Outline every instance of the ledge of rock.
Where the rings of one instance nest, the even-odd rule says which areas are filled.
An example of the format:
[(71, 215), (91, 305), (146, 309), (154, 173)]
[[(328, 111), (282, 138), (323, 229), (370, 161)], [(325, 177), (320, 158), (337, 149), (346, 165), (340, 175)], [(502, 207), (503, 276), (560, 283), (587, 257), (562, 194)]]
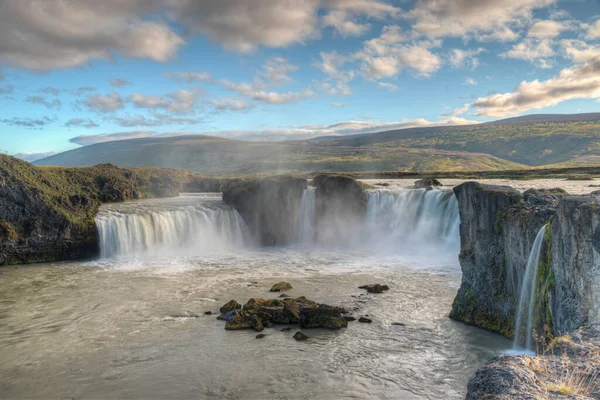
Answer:
[(261, 245), (275, 245), (292, 243), (296, 239), (300, 203), (303, 191), (307, 186), (306, 179), (287, 176), (279, 176), (267, 178), (246, 180), (229, 184), (223, 192), (223, 198), (224, 202), (234, 207), (243, 217), (251, 232), (258, 240)]

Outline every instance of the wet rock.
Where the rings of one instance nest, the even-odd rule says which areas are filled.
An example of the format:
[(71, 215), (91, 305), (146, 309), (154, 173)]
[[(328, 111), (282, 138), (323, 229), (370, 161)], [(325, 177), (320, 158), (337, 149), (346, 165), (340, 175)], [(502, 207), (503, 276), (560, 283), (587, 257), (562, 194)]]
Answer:
[(233, 319), (236, 316), (237, 312), (236, 310), (233, 310), (222, 314), (217, 317), (218, 320), (229, 321)]
[(286, 327), (284, 328), (283, 328), (279, 331), (284, 332), (291, 331), (291, 327)]
[(267, 335), (263, 333), (261, 333), (255, 336), (256, 339), (261, 339), (265, 337)]
[(358, 321), (361, 323), (372, 323), (372, 320), (368, 318), (364, 317), (360, 317)]
[(252, 329), (253, 326), (248, 314), (245, 312), (237, 312), (234, 318), (233, 318), (226, 322), (225, 329), (227, 330), (235, 330)]
[(255, 331), (260, 332), (264, 330), (264, 326), (262, 321), (256, 314), (252, 314), (247, 317), (248, 320), (251, 326)]
[(290, 283), (282, 281), (272, 286), (272, 287), (270, 290), (270, 292), (278, 292), (285, 291), (293, 289), (292, 285)]
[(252, 298), (248, 300), (248, 301), (243, 307), (243, 309), (249, 311), (258, 309), (261, 306), (265, 303), (265, 300), (260, 298), (256, 299)]
[(361, 289), (365, 289), (368, 293), (372, 293), (379, 294), (384, 292), (382, 291), (386, 291), (390, 288), (386, 285), (374, 284), (371, 285), (365, 285), (358, 287)]
[(356, 318), (352, 316), (345, 316), (343, 317), (346, 321), (351, 322), (356, 320)]
[(391, 185), (390, 184), (385, 182), (381, 182), (379, 183), (375, 183), (376, 187), (377, 186), (387, 187)]
[(398, 322), (394, 322), (390, 325), (395, 326), (406, 326), (406, 324)]
[(205, 313), (204, 311), (204, 315), (210, 315), (214, 314), (210, 311), (206, 311)]
[(278, 297), (281, 298), (287, 298), (292, 297), (286, 294), (282, 294)]
[(335, 330), (345, 328), (347, 328), (348, 324), (348, 322), (345, 318), (341, 317), (332, 317), (328, 319), (327, 319), (321, 328)]
[[(338, 329), (334, 327), (341, 325), (336, 321), (339, 319), (343, 320), (341, 317), (341, 309), (338, 307), (328, 307), (308, 308), (303, 308), (300, 312), (300, 326), (303, 328), (320, 328), (329, 327), (332, 329)], [(347, 322), (345, 321), (347, 327)]]
[(269, 307), (263, 306), (258, 309), (258, 314), (261, 318), (269, 321), (275, 324), (290, 324), (289, 319), (284, 313), (284, 307), (278, 306), (280, 307)]
[(539, 189), (533, 188), (529, 189), (524, 192), (524, 195), (565, 195), (569, 193), (564, 189), (560, 188), (556, 187), (558, 188), (547, 188), (549, 189), (541, 188), (537, 188)]
[(283, 312), (284, 316), (288, 321), (288, 323), (295, 324), (300, 323), (300, 314), (301, 306), (304, 303), (300, 303), (294, 299), (286, 299)]
[(303, 332), (298, 331), (294, 334), (293, 338), (298, 341), (303, 341), (308, 339), (309, 337), (302, 333)]
[(233, 310), (237, 310), (242, 308), (241, 304), (234, 300), (231, 300), (220, 308), (219, 311), (223, 314), (224, 314)]
[(414, 186), (415, 189), (421, 189), (425, 188), (426, 189), (430, 189), (434, 187), (437, 187), (442, 186), (441, 182), (434, 178), (426, 178), (415, 181)]

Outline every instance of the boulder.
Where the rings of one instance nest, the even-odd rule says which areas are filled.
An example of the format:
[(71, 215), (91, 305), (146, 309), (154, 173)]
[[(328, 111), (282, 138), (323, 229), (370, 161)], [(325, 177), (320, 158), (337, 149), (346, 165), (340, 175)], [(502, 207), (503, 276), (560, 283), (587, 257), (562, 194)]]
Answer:
[(233, 310), (237, 310), (242, 308), (241, 304), (234, 300), (230, 300), (229, 302), (222, 306), (219, 310), (222, 313), (220, 314), (224, 314), (229, 312)]
[(228, 330), (235, 330), (252, 329), (253, 325), (250, 319), (250, 315), (246, 312), (236, 312), (235, 316), (231, 319), (226, 322), (225, 329)]
[(382, 291), (386, 291), (390, 289), (387, 285), (373, 284), (371, 285), (364, 285), (359, 287), (359, 289), (366, 289), (368, 293), (372, 293), (379, 294), (384, 292)]
[(368, 318), (364, 317), (361, 317), (357, 320), (361, 323), (372, 323), (372, 320)]
[(306, 179), (287, 176), (280, 176), (260, 179), (251, 179), (228, 184), (223, 193), (223, 201), (232, 206), (241, 214), (251, 232), (261, 245), (267, 246), (293, 243), (296, 239), (298, 230), (298, 218), (302, 193), (307, 186)]
[(270, 292), (276, 292), (287, 291), (293, 289), (292, 285), (290, 283), (282, 281), (272, 286), (272, 287), (270, 290)]
[[(341, 308), (337, 307), (321, 306), (317, 308), (303, 308), (300, 312), (300, 326), (303, 328), (322, 328), (329, 327), (333, 328), (338, 322), (332, 322), (332, 318), (336, 321), (339, 319), (343, 320)], [(347, 327), (347, 321), (345, 321)]]
[(433, 187), (437, 187), (442, 186), (441, 182), (434, 178), (425, 178), (415, 181), (414, 186), (415, 189), (432, 189)]
[(293, 338), (298, 341), (303, 341), (308, 339), (309, 337), (302, 333), (303, 332), (298, 331), (294, 334)]

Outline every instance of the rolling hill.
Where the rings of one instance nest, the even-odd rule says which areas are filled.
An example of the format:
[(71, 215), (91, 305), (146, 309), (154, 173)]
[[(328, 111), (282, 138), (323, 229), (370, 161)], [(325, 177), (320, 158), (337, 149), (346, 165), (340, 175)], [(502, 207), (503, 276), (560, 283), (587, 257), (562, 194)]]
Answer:
[(322, 137), (305, 141), (281, 142), (264, 142), (244, 141), (197, 135), (123, 140), (96, 144), (61, 153), (35, 162), (36, 165), (87, 166), (108, 162), (120, 166), (153, 166), (179, 168), (208, 175), (229, 175), (275, 173), (306, 173), (318, 171), (345, 172), (384, 171), (490, 171), (545, 166), (579, 166), (600, 163), (600, 113), (567, 115), (533, 115), (475, 125), (415, 128), (339, 137)]

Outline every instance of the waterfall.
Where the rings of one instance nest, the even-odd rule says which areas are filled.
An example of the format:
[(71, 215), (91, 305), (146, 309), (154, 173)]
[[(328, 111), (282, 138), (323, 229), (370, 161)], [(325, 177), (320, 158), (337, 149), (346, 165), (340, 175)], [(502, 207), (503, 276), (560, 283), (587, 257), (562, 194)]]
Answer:
[(514, 343), (513, 347), (517, 350), (520, 346), (520, 339), (522, 327), (526, 325), (525, 338), (525, 344), (528, 349), (533, 349), (533, 339), (532, 335), (536, 288), (538, 269), (541, 251), (546, 229), (545, 224), (539, 231), (536, 237), (530, 253), (521, 286), (514, 332)]
[(400, 191), (374, 191), (370, 193), (367, 209), (366, 224), (366, 231), (370, 239), (379, 242), (386, 242), (393, 246), (416, 245), (427, 245), (455, 250), (459, 249), (459, 229), (460, 223), (457, 200), (452, 190), (442, 190), (408, 189)]
[(316, 192), (315, 188), (309, 187), (303, 191), (300, 207), (300, 211), (298, 217), (299, 221), (298, 226), (298, 243), (308, 245), (313, 244), (315, 239), (315, 226), (316, 210), (315, 206)]
[(124, 204), (120, 207), (102, 208), (96, 219), (102, 258), (108, 258), (128, 256), (166, 256), (195, 255), (243, 246), (249, 244), (249, 233), (244, 221), (237, 211), (214, 202), (208, 204), (198, 203), (197, 199), (195, 204), (179, 204), (175, 207), (169, 207), (159, 203), (143, 207), (128, 207)]

